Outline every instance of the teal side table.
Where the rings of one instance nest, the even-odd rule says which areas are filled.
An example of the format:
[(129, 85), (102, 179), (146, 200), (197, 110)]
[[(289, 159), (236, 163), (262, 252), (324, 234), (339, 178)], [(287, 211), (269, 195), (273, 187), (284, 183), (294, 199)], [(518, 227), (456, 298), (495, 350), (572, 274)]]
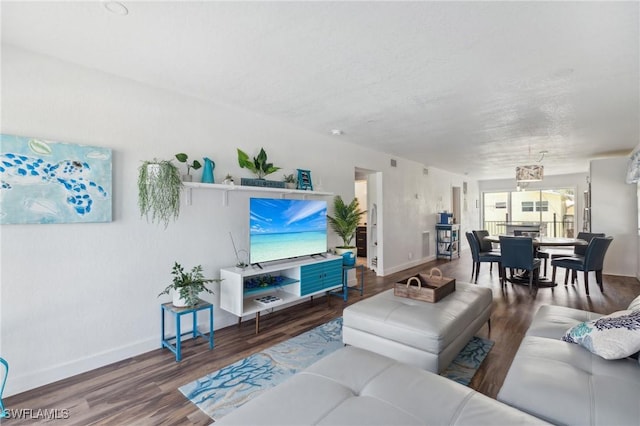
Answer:
[(8, 375), (9, 367), (7, 361), (0, 357), (0, 364), (4, 367), (5, 371), (3, 377), (0, 387), (0, 419), (5, 418), (9, 416), (8, 410), (6, 410), (2, 401), (2, 397), (5, 387)]
[[(188, 307), (176, 307), (170, 302), (161, 305), (161, 327), (162, 331), (161, 342), (161, 348), (166, 348), (175, 354), (177, 362), (182, 360), (181, 345), (182, 336), (191, 334), (193, 338), (201, 337), (209, 339), (209, 348), (213, 350), (214, 344), (214, 330), (213, 305), (203, 300), (199, 299), (198, 303), (194, 306)], [(209, 336), (198, 331), (197, 326), (197, 311), (209, 310)], [(165, 337), (165, 313), (173, 314), (175, 321), (175, 336), (169, 337)], [(192, 314), (193, 328), (191, 332), (181, 333), (181, 317), (188, 314)]]
[[(364, 265), (360, 264), (356, 264), (352, 265), (342, 265), (342, 282), (343, 288), (340, 290), (336, 290), (328, 293), (330, 295), (342, 297), (345, 302), (348, 300), (348, 291), (352, 290), (359, 291), (361, 296), (363, 295), (364, 287)], [(361, 276), (359, 289), (358, 287), (348, 287), (348, 271), (352, 269), (356, 269), (356, 282), (357, 280), (357, 271), (359, 268)]]

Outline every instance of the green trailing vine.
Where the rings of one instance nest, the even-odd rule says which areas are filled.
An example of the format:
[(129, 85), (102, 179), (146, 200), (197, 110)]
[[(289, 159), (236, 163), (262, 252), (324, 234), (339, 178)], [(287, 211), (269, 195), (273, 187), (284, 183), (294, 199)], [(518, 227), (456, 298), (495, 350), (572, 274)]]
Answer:
[(144, 161), (139, 169), (138, 182), (138, 201), (141, 217), (146, 217), (147, 221), (164, 224), (165, 230), (170, 221), (178, 218), (180, 210), (180, 194), (183, 186), (179, 170), (176, 166), (169, 161), (163, 160), (155, 160), (153, 161)]

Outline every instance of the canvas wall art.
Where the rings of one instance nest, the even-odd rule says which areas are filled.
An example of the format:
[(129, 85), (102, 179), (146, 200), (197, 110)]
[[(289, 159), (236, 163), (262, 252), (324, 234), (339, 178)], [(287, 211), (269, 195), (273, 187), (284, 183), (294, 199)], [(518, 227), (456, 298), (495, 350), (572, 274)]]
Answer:
[(0, 134), (0, 224), (49, 224), (95, 222), (110, 222), (112, 218), (112, 155), (111, 150), (106, 148), (51, 141), (28, 137)]

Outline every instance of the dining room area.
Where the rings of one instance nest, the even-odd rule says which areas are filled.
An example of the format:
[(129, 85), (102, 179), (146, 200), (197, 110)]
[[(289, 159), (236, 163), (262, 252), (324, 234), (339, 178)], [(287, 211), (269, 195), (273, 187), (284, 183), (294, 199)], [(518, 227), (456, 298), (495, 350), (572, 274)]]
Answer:
[(584, 286), (585, 295), (589, 297), (589, 277), (592, 272), (595, 276), (595, 281), (600, 291), (605, 292), (602, 279), (604, 260), (613, 238), (602, 233), (588, 232), (579, 232), (576, 237), (563, 237), (541, 236), (539, 231), (529, 231), (516, 230), (510, 235), (502, 234), (493, 236), (486, 228), (465, 233), (472, 260), (472, 282), (477, 282), (482, 263), (487, 263), (491, 272), (496, 264), (500, 282), (503, 287), (508, 281), (513, 284), (528, 286), (529, 293), (541, 288), (552, 288), (558, 285), (556, 281), (562, 270), (564, 274), (564, 286), (568, 285), (570, 279), (572, 285), (577, 284), (579, 273)]

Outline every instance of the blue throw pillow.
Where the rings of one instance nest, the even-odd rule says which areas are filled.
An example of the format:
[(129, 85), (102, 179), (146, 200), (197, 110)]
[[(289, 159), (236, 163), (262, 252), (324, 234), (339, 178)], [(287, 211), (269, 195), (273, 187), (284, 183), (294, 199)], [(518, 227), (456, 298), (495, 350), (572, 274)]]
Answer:
[(595, 354), (605, 359), (619, 359), (629, 357), (640, 350), (640, 311), (625, 310), (616, 312), (598, 319), (580, 323), (568, 330), (563, 337), (563, 341), (580, 345)]

